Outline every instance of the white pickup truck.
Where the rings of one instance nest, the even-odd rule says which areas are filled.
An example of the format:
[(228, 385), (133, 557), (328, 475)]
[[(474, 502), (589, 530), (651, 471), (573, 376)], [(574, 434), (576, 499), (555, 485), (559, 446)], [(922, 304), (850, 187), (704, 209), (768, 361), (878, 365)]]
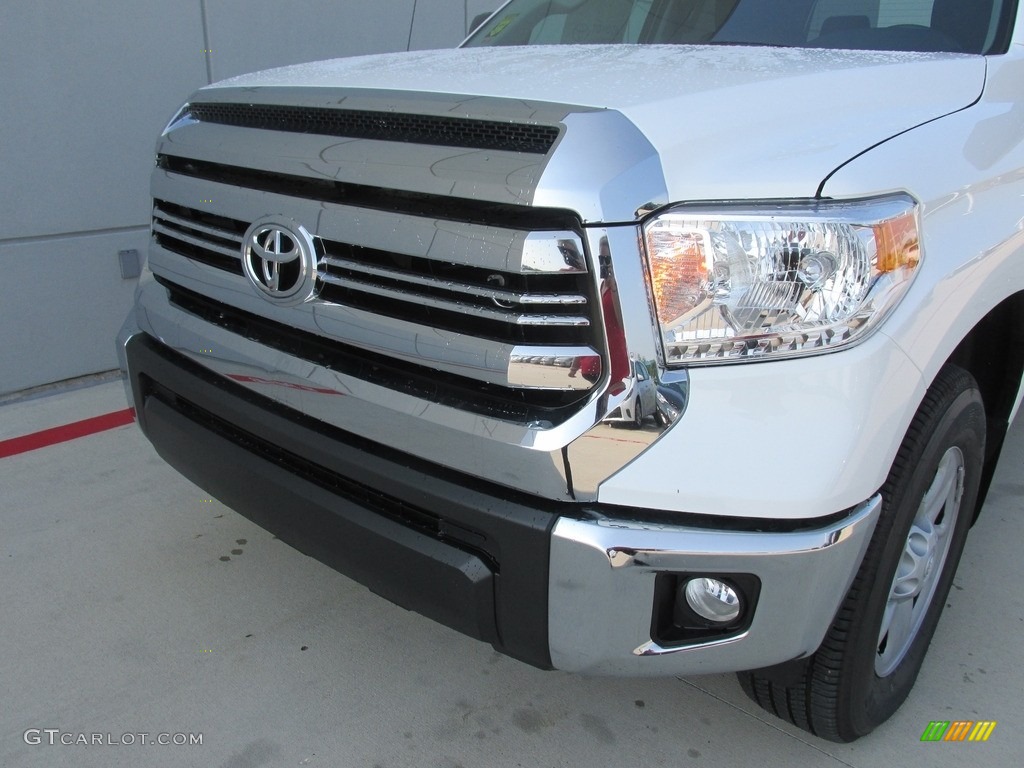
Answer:
[(177, 113), (157, 142), (150, 262), (118, 344), (140, 425), (165, 460), (245, 516), (385, 597), (538, 667), (608, 675), (684, 675), (733, 671), (760, 705), (823, 738), (844, 741), (865, 735), (897, 709), (913, 685), (1020, 399), (1024, 350), (1024, 24), (1010, 0), (510, 0), (458, 49), (338, 59), (242, 76), (201, 89)]

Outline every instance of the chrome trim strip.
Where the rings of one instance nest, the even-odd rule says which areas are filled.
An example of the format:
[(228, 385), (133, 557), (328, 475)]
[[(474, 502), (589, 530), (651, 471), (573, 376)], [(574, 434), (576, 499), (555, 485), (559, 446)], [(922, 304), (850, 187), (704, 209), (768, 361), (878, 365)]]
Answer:
[(518, 326), (569, 327), (586, 327), (590, 326), (590, 321), (587, 317), (548, 315), (544, 316), (530, 315), (521, 315), (517, 320)]
[(511, 386), (527, 388), (582, 391), (595, 387), (595, 382), (581, 376), (579, 372), (585, 361), (597, 359), (600, 369), (600, 357), (595, 350), (585, 347), (532, 347), (518, 346), (513, 349), (510, 358), (508, 374), (508, 381)]
[(621, 113), (613, 110), (603, 110), (598, 112), (573, 112), (564, 117), (566, 131), (538, 180), (532, 204), (539, 207), (567, 209), (578, 212), (585, 224), (635, 222), (640, 209), (646, 206), (662, 207), (670, 202), (659, 155), (644, 134)]
[(154, 206), (153, 211), (153, 217), (194, 231), (210, 235), (221, 239), (233, 241), (238, 243), (240, 247), (244, 239), (242, 235), (208, 225), (189, 219), (172, 214), (165, 211), (158, 206)]
[(520, 326), (571, 327), (586, 327), (590, 325), (589, 319), (585, 317), (546, 315), (526, 315), (500, 311), (457, 302), (440, 299), (419, 293), (388, 288), (370, 283), (322, 273), (318, 276), (322, 282), (379, 296), (422, 305), (437, 309)]
[[(157, 168), (150, 183), (153, 197), (188, 208), (198, 208), (248, 224), (269, 214), (279, 214), (303, 224), (322, 239), (460, 265), (513, 273), (586, 273), (582, 240), (578, 235), (561, 231), (533, 231), (406, 215), (332, 203), (325, 203), (266, 192), (253, 193), (231, 186), (178, 175)], [(580, 255), (581, 262), (572, 269), (566, 262), (563, 250)], [(212, 198), (212, 204), (196, 202)]]
[(213, 251), (219, 254), (241, 260), (240, 244), (238, 249), (232, 249), (210, 241), (168, 227), (155, 220), (152, 224), (153, 232), (165, 235), (173, 239), (178, 240), (193, 245), (202, 249)]
[(532, 232), (527, 235), (522, 248), (521, 272), (526, 273), (534, 272), (543, 273), (587, 273), (587, 266), (581, 239), (572, 232)]
[[(586, 230), (589, 249), (599, 263), (598, 292), (603, 327), (609, 327), (609, 314), (613, 317), (612, 325), (620, 327), (630, 364), (619, 381), (609, 381), (603, 387), (603, 396), (598, 405), (599, 420), (593, 427), (566, 446), (565, 456), (575, 498), (582, 500), (596, 500), (602, 483), (654, 444), (684, 413), (689, 394), (689, 379), (686, 370), (669, 371), (663, 366), (650, 312), (643, 263), (639, 251), (639, 229), (631, 225), (614, 227), (593, 227)], [(646, 414), (641, 428), (625, 433), (602, 421), (625, 408), (632, 414), (641, 392), (632, 364), (640, 364), (649, 372), (656, 395), (656, 412)], [(633, 419), (615, 419), (630, 423)], [(608, 449), (614, 440), (615, 450)]]
[[(558, 519), (552, 538), (549, 608), (549, 636), (553, 664), (558, 669), (603, 674), (654, 675), (712, 673), (759, 668), (808, 655), (817, 649), (860, 564), (881, 510), (881, 496), (875, 496), (852, 510), (846, 518), (815, 530), (788, 533), (742, 532), (640, 523), (616, 519), (584, 520)], [(651, 639), (655, 576), (664, 572), (704, 574), (754, 574), (761, 582), (759, 599), (748, 631), (736, 637), (677, 647), (663, 647)]]
[(583, 305), (588, 303), (587, 297), (578, 295), (561, 295), (521, 294), (517, 294), (514, 299), (518, 304), (534, 306), (543, 305), (558, 305), (562, 306), (577, 305)]
[[(329, 255), (320, 260), (325, 265), (429, 288), (443, 290), (491, 300), (527, 305), (575, 305), (588, 303), (586, 297), (577, 295), (543, 295), (525, 294), (482, 288), (467, 284), (425, 277), (397, 270), (371, 266), (360, 262)], [(329, 281), (341, 285), (349, 285), (349, 281), (344, 278), (337, 278)]]

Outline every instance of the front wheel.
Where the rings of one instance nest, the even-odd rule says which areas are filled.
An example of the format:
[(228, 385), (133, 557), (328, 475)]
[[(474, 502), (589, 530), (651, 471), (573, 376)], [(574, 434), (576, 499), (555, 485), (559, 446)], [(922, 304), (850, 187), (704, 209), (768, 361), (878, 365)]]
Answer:
[(639, 429), (643, 427), (644, 416), (640, 398), (637, 396), (634, 409), (634, 413), (633, 428)]
[(974, 513), (984, 458), (985, 414), (978, 386), (968, 371), (947, 365), (932, 384), (905, 437), (881, 493), (884, 505), (861, 567), (819, 650), (799, 666), (740, 673), (740, 682), (747, 694), (763, 708), (823, 738), (842, 742), (856, 740), (887, 719), (906, 699), (919, 671), (952, 582)]

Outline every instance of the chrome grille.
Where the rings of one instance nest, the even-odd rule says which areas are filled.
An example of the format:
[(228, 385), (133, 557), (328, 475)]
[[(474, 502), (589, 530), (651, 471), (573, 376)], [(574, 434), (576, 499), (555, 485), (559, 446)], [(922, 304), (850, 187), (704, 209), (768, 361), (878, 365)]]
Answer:
[[(382, 251), (317, 237), (324, 254), (318, 261), (318, 293), (321, 300), (362, 309), (450, 331), (471, 333), (486, 338), (520, 344), (540, 343), (583, 344), (589, 342), (591, 322), (587, 283), (578, 237), (571, 232), (533, 233), (556, 244), (550, 250), (564, 253), (564, 271), (556, 274), (503, 272)], [(248, 223), (157, 200), (153, 210), (153, 233), (158, 245), (193, 260), (242, 276), (241, 246)]]
[[(524, 423), (558, 423), (573, 416), (603, 382), (605, 340), (595, 277), (589, 267), (581, 215), (571, 210), (533, 204), (537, 186), (564, 127), (565, 106), (444, 95), (281, 89), (289, 104), (251, 104), (273, 93), (217, 90), (218, 104), (202, 98), (161, 137), (152, 184), (154, 201), (150, 266), (178, 308), (263, 345), (338, 372), (437, 403)], [(307, 274), (315, 272), (300, 304), (271, 303), (251, 284), (254, 255), (242, 256), (251, 227), (272, 220), (292, 222), (307, 235)]]
[[(530, 403), (543, 406), (545, 417), (550, 420), (552, 403), (577, 401), (594, 383), (581, 377), (568, 377), (576, 359), (599, 356), (596, 309), (579, 235), (569, 231), (538, 231), (514, 235), (523, 245), (519, 270), (497, 269), (387, 251), (317, 236), (317, 296), (311, 307), (342, 307), (363, 312), (368, 317), (391, 318), (421, 332), (457, 334), (463, 349), (506, 360), (501, 376), (493, 370), (472, 370), (492, 403), (501, 391), (495, 385), (504, 385), (515, 404), (506, 414), (531, 412)], [(249, 222), (213, 214), (157, 198), (153, 210), (153, 237), (158, 246), (182, 257), (232, 274), (245, 286), (240, 253)], [(322, 344), (332, 338), (320, 331), (307, 343), (294, 346), (304, 352), (317, 348), (316, 362), (324, 364)], [(358, 339), (333, 337), (350, 356)], [(409, 358), (396, 348), (395, 360)], [(372, 348), (374, 360), (380, 356), (379, 346)], [(297, 330), (291, 336), (315, 335)], [(497, 414), (493, 404), (486, 411)]]
[(153, 211), (152, 230), (155, 241), (161, 246), (173, 252), (199, 262), (241, 275), (241, 247), (247, 224), (242, 222), (156, 199)]
[[(322, 241), (326, 254), (319, 263), (320, 297), (324, 300), (364, 309), (434, 327), (512, 343), (586, 343), (590, 336), (591, 321), (586, 274), (527, 275), (502, 272), (373, 250), (333, 241)], [(570, 233), (562, 233), (568, 239), (575, 239)]]
[(347, 374), (399, 392), (459, 409), (499, 419), (524, 423), (546, 421), (555, 425), (568, 416), (567, 407), (579, 399), (579, 394), (556, 390), (504, 388), (426, 368), (353, 348), (238, 309), (193, 292), (158, 276), (157, 280), (167, 291), (172, 304), (208, 322), (272, 348), (309, 361), (337, 372)]

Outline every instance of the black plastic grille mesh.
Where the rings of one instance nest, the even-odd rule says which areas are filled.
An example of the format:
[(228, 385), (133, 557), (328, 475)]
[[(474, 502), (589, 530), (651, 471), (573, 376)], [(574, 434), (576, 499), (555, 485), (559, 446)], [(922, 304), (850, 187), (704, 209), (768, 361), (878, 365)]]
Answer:
[(200, 121), (235, 126), (290, 132), (468, 148), (512, 151), (546, 155), (559, 135), (558, 127), (461, 118), (383, 112), (270, 105), (223, 103), (195, 103), (190, 105), (191, 116)]

